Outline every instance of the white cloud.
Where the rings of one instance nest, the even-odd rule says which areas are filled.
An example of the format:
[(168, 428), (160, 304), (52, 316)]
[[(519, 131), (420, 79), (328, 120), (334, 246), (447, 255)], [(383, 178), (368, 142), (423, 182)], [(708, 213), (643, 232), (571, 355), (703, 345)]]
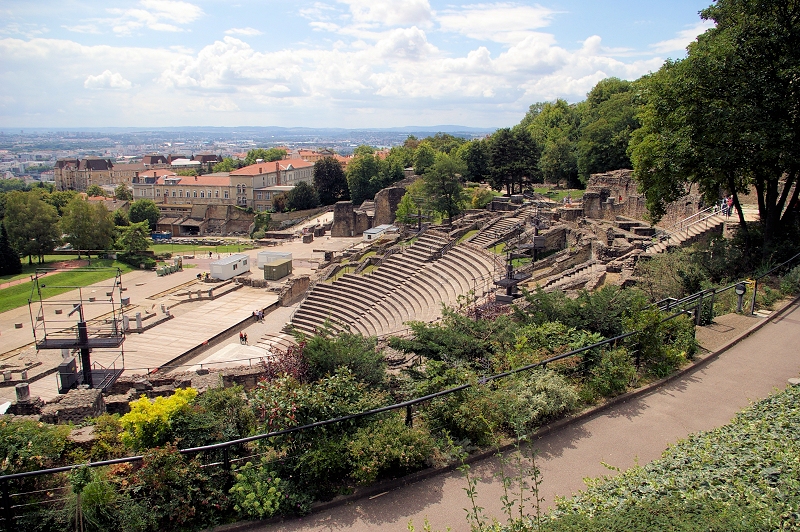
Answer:
[(84, 87), (88, 89), (115, 89), (126, 90), (132, 88), (132, 83), (117, 72), (113, 73), (109, 70), (105, 70), (102, 74), (95, 76), (90, 74), (84, 82)]
[(139, 0), (138, 7), (125, 9), (117, 8), (110, 8), (105, 10), (114, 17), (92, 19), (86, 24), (76, 25), (69, 28), (73, 31), (84, 32), (86, 28), (92, 25), (98, 28), (111, 27), (113, 32), (122, 36), (130, 35), (139, 30), (146, 28), (153, 31), (170, 32), (176, 32), (185, 31), (182, 27), (200, 18), (204, 13), (201, 8), (191, 3), (177, 0)]
[(28, 38), (35, 38), (49, 32), (49, 28), (33, 23), (27, 23), (23, 24), (15, 23), (10, 23), (0, 29), (0, 34), (9, 35), (21, 35)]
[(655, 43), (649, 47), (657, 53), (664, 54), (677, 51), (684, 51), (688, 45), (703, 33), (714, 26), (714, 21), (703, 20), (691, 27), (679, 32), (675, 38)]
[(429, 0), (337, 0), (348, 6), (353, 20), (356, 24), (377, 25), (390, 27), (411, 25), (418, 26), (428, 26), (433, 15)]
[(249, 27), (243, 28), (233, 28), (229, 29), (224, 32), (227, 35), (236, 35), (251, 36), (260, 35), (264, 33), (257, 29)]
[(536, 30), (548, 26), (556, 12), (540, 6), (530, 6), (513, 3), (494, 3), (492, 4), (473, 4), (460, 7), (447, 9), (437, 14), (436, 19), (443, 31), (462, 34), (471, 38), (479, 40), (487, 40), (504, 43), (515, 43), (524, 40), (528, 35)]

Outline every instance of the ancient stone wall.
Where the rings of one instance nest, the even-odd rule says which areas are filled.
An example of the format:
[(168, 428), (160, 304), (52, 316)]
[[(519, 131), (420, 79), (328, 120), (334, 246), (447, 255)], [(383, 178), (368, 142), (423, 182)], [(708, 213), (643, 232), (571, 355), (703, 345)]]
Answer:
[(105, 412), (105, 403), (101, 391), (97, 389), (72, 389), (67, 394), (58, 396), (52, 401), (45, 404), (41, 411), (41, 421), (53, 424), (73, 422), (78, 423), (89, 417), (97, 417)]
[(394, 186), (379, 191), (375, 196), (375, 212), (373, 222), (374, 226), (394, 224), (396, 211), (399, 204), (406, 191), (405, 187)]
[(356, 222), (352, 201), (339, 201), (334, 206), (334, 218), (333, 225), (331, 229), (331, 236), (336, 237), (348, 237), (355, 236)]
[[(632, 170), (623, 169), (600, 174), (593, 174), (587, 183), (587, 188), (582, 201), (583, 215), (588, 218), (614, 220), (618, 215), (640, 220), (648, 219), (648, 212), (646, 206), (646, 199), (637, 190), (638, 183), (632, 178)], [(698, 194), (688, 194), (685, 197), (668, 205), (666, 214), (659, 223), (660, 226), (667, 226), (695, 213), (700, 209), (701, 199)]]
[(354, 236), (362, 235), (364, 231), (373, 227), (372, 218), (368, 212), (360, 211), (355, 212), (355, 231)]
[(310, 277), (307, 275), (303, 275), (294, 278), (289, 281), (289, 284), (281, 294), (281, 306), (288, 306), (304, 295), (310, 286)]

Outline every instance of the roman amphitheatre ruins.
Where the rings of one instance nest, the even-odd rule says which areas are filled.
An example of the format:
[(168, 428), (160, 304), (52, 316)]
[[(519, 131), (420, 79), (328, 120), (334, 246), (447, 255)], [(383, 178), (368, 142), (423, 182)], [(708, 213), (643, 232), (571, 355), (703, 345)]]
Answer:
[[(362, 235), (371, 228), (391, 225), (404, 190), (402, 183), (377, 194), (375, 200), (356, 207), (344, 201), (273, 237), (274, 247), (247, 251), (250, 269), (224, 282), (203, 278), (216, 256), (187, 256), (175, 272), (134, 271), (113, 282), (86, 287), (0, 314), (0, 346), (3, 375), (0, 399), (11, 414), (38, 415), (50, 422), (76, 421), (102, 412), (125, 412), (129, 401), (143, 393), (153, 398), (190, 384), (201, 389), (223, 382), (252, 386), (265, 370), (272, 354), (291, 348), (297, 332), (310, 336), (323, 327), (382, 338), (407, 334), (409, 321), (434, 322), (441, 318), (443, 307), (510, 305), (525, 289), (562, 290), (568, 293), (636, 282), (634, 267), (639, 260), (714, 232), (723, 232), (728, 221), (712, 209), (703, 209), (700, 197), (691, 193), (671, 206), (657, 228), (645, 221), (645, 205), (628, 170), (593, 175), (580, 202), (565, 204), (552, 201), (547, 196), (529, 195), (496, 198), (487, 209), (468, 211), (449, 224), (402, 227), (369, 240)], [(92, 349), (93, 387), (59, 392), (64, 362), (81, 356), (75, 344), (45, 340), (44, 324), (49, 324), (48, 336), (74, 337), (76, 300), (91, 335), (101, 336), (110, 323), (125, 341), (113, 346), (98, 343)], [(255, 259), (264, 250), (292, 254), (293, 272), (279, 280), (266, 280)], [(256, 311), (265, 313), (262, 322), (253, 318)], [(249, 335), (246, 344), (239, 341), (239, 332)]]

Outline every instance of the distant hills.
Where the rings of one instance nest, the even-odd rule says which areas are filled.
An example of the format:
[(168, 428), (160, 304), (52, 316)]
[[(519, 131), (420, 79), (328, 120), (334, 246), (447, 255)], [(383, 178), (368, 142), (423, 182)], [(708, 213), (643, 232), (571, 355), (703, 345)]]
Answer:
[(19, 131), (27, 133), (86, 132), (112, 134), (121, 134), (141, 132), (177, 132), (228, 135), (256, 135), (260, 136), (273, 135), (306, 135), (346, 135), (354, 133), (372, 132), (381, 133), (402, 133), (411, 134), (415, 133), (434, 134), (438, 132), (448, 133), (491, 134), (498, 128), (482, 128), (458, 125), (437, 125), (435, 126), (408, 126), (384, 128), (321, 128), (299, 127), (259, 126), (238, 126), (232, 127), (210, 126), (143, 127), (78, 127), (30, 128), (6, 128), (8, 133), (15, 133)]

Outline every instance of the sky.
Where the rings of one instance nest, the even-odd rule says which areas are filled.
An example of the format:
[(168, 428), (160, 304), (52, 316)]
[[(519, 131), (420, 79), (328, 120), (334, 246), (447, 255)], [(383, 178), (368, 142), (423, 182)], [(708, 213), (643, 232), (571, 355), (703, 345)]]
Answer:
[(474, 127), (509, 127), (519, 122), (531, 104), (558, 99), (580, 102), (598, 81), (609, 76), (632, 80), (659, 69), (665, 60), (684, 58), (686, 45), (712, 26), (698, 15), (712, 0), (558, 0), (457, 3), (435, 0), (126, 0), (1, 0), (0, 5), (0, 128), (255, 126), (372, 128), (455, 124)]

